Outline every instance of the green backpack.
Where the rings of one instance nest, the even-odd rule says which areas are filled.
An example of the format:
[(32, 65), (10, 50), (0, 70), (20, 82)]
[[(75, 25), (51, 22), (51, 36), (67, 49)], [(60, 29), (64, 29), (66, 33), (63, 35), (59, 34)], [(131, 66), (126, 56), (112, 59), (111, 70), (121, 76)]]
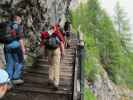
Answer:
[(60, 44), (60, 40), (58, 36), (54, 35), (50, 35), (50, 37), (49, 35), (47, 39), (45, 39), (44, 43), (47, 49), (54, 49), (58, 48)]

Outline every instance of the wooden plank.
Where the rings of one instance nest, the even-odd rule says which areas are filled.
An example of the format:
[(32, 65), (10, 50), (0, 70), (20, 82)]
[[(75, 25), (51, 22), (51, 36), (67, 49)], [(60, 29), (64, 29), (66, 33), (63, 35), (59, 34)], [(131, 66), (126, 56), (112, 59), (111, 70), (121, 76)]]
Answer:
[(71, 91), (67, 91), (61, 90), (55, 91), (47, 89), (40, 89), (36, 87), (29, 88), (27, 87), (22, 87), (24, 88), (19, 87), (15, 89), (15, 91), (19, 90), (17, 91), (29, 92), (33, 92), (40, 93), (53, 94), (62, 94), (66, 95), (64, 94), (69, 95), (67, 94), (72, 94)]
[(1, 100), (71, 100), (72, 96), (71, 98), (71, 94), (64, 94), (66, 95), (62, 94), (52, 94), (52, 97), (50, 93), (49, 95), (48, 92), (45, 96), (44, 93), (34, 93), (22, 91), (12, 91), (14, 92), (9, 92), (7, 96), (6, 94), (6, 97)]
[(75, 62), (74, 75), (73, 88), (73, 100), (77, 100), (77, 78), (78, 68), (78, 64), (77, 51), (74, 52), (76, 52), (75, 57)]
[[(41, 74), (29, 73), (25, 74), (24, 73), (24, 78), (30, 75), (34, 77), (39, 77), (48, 78), (48, 73), (47, 75)], [(72, 77), (70, 76), (63, 76), (65, 75), (61, 76), (60, 74), (60, 78), (63, 79), (72, 79)]]

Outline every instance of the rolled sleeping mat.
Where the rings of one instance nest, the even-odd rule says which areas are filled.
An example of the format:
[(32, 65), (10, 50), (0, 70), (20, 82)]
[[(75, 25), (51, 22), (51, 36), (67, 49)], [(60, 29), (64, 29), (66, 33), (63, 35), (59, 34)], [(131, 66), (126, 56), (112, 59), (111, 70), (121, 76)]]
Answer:
[(10, 81), (8, 73), (3, 69), (0, 69), (0, 99), (6, 94), (8, 87), (7, 85)]

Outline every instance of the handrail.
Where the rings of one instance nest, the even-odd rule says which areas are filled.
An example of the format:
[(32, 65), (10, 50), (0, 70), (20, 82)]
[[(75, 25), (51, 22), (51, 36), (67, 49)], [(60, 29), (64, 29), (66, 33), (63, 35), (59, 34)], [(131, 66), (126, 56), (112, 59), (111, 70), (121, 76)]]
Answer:
[(77, 78), (78, 70), (78, 61), (77, 48), (75, 48), (75, 54), (74, 58), (75, 56), (74, 61), (74, 66), (73, 79), (73, 96), (72, 100), (77, 100), (77, 80), (78, 76)]
[[(84, 70), (83, 66), (84, 56), (85, 51), (84, 50), (84, 45), (83, 34), (80, 30), (78, 33), (78, 39), (77, 37), (78, 41), (77, 49), (76, 47), (75, 49), (75, 54), (74, 58), (75, 56), (74, 60), (75, 60), (74, 66), (74, 70), (73, 77), (74, 75), (73, 79), (74, 77), (73, 82), (73, 99), (71, 100), (78, 100), (76, 99), (83, 100), (84, 100)], [(81, 97), (78, 97), (78, 93), (77, 84), (78, 83), (77, 80), (80, 80), (80, 93), (79, 96)], [(78, 75), (79, 72), (80, 75)]]
[(85, 54), (83, 53), (85, 53), (84, 44), (83, 34), (80, 29), (80, 27), (79, 25), (78, 32), (78, 37), (79, 41), (78, 48), (78, 52), (79, 56), (78, 54), (79, 58), (78, 56), (79, 60), (79, 66), (80, 68), (79, 67), (80, 71), (80, 100), (84, 100), (84, 65), (83, 67), (84, 58)]
[(84, 51), (85, 53), (84, 48), (83, 46), (79, 46), (79, 60), (80, 74), (80, 100), (84, 100), (84, 68), (83, 64), (84, 60)]

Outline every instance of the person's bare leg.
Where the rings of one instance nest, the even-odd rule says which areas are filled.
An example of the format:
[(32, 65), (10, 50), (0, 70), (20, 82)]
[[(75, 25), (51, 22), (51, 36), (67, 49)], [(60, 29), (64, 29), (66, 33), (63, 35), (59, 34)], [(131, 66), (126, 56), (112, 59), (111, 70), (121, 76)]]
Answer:
[(5, 85), (0, 85), (0, 99), (5, 95), (8, 89), (8, 87), (5, 83)]

